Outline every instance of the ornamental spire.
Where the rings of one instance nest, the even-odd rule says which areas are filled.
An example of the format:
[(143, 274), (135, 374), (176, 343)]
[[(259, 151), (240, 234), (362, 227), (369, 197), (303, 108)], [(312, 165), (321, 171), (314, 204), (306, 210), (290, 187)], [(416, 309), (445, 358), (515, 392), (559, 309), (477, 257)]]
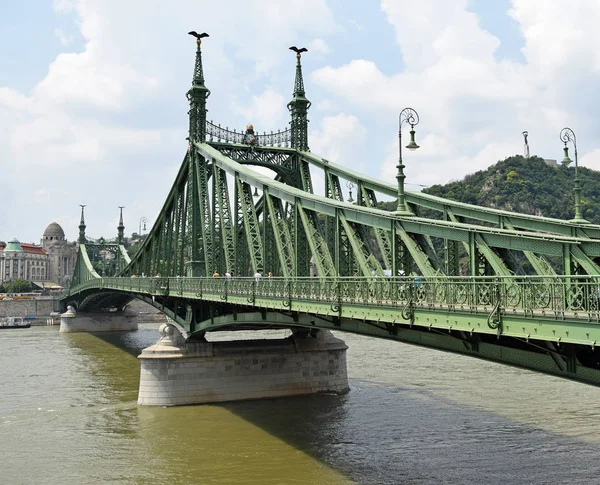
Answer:
[(84, 217), (84, 209), (87, 205), (80, 205), (81, 209), (81, 216), (79, 228), (79, 236), (78, 241), (81, 245), (86, 243), (85, 232), (86, 227)]
[(206, 124), (206, 100), (210, 94), (210, 90), (205, 85), (202, 62), (201, 40), (209, 35), (204, 32), (199, 34), (195, 31), (190, 31), (189, 35), (196, 37), (196, 42), (197, 46), (193, 78), (191, 87), (187, 92), (186, 96), (190, 104), (189, 119), (189, 139), (190, 143), (197, 141), (204, 142), (205, 138)]
[(118, 244), (122, 244), (123, 243), (124, 235), (124, 231), (125, 227), (123, 223), (123, 210), (124, 206), (119, 206), (120, 211), (120, 215), (119, 224), (117, 227), (118, 231)]
[(288, 49), (295, 51), (297, 60), (293, 99), (287, 106), (291, 114), (291, 147), (299, 150), (308, 151), (308, 124), (307, 113), (311, 105), (310, 101), (306, 98), (303, 80), (301, 61), (301, 53), (309, 51), (305, 48), (300, 48), (293, 46)]

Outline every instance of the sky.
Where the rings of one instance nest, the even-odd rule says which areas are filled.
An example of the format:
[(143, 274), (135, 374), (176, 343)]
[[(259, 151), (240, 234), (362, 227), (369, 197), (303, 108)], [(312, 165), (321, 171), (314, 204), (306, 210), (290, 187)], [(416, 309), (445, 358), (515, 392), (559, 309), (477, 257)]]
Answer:
[(187, 102), (185, 96), (193, 75), (195, 40), (186, 34), (190, 29), (211, 34), (202, 44), (206, 85), (211, 91), (208, 118), (226, 127), (242, 129), (250, 122), (260, 132), (286, 128), (290, 120), (286, 105), (292, 98), (296, 55), (287, 48), (292, 45), (308, 47), (302, 58), (306, 93), (310, 102), (309, 144), (311, 151), (332, 161), (380, 179), (396, 182), (398, 113), (407, 106), (416, 109), (421, 119), (415, 130), (419, 151), (404, 153), (407, 190), (453, 181), (523, 151), (522, 131), (528, 130), (531, 154), (552, 159), (563, 158), (559, 131), (567, 125), (576, 131), (580, 165), (600, 170), (599, 116), (600, 54), (600, 0), (309, 0), (286, 2), (279, 0), (227, 0), (220, 2), (197, 0), (33, 0), (0, 0), (0, 190), (4, 209), (0, 218), (0, 239), (38, 243), (46, 226), (56, 220), (71, 241), (77, 237), (81, 203), (86, 205), (87, 235), (94, 237), (116, 237), (119, 206), (124, 206), (125, 234), (139, 231), (141, 217), (149, 219), (148, 230), (159, 212), (187, 150)]

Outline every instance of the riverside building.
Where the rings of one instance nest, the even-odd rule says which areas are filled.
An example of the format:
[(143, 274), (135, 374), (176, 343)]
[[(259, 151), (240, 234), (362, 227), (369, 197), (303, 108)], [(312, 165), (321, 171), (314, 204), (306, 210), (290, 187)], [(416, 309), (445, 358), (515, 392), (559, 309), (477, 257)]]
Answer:
[(45, 230), (42, 236), (40, 245), (24, 243), (14, 238), (7, 243), (0, 240), (0, 283), (16, 279), (22, 279), (30, 282), (42, 289), (59, 289), (66, 286), (70, 283), (76, 259), (77, 243), (68, 241), (61, 226), (53, 221)]

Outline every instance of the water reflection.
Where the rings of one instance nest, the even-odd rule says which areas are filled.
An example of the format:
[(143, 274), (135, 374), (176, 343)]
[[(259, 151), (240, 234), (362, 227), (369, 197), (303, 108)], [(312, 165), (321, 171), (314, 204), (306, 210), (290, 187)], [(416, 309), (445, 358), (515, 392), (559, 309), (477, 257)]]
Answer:
[(157, 325), (142, 325), (138, 332), (115, 334), (58, 334), (56, 328), (34, 328), (20, 334), (0, 334), (2, 379), (0, 383), (0, 431), (4, 452), (2, 483), (72, 484), (118, 482), (137, 484), (284, 484), (515, 483), (595, 483), (599, 472), (600, 452), (596, 444), (600, 435), (599, 388), (472, 359), (395, 343), (343, 335), (350, 347), (348, 358), (352, 392), (343, 396), (328, 395), (172, 408), (140, 408), (136, 403), (140, 367), (135, 355), (158, 339)]

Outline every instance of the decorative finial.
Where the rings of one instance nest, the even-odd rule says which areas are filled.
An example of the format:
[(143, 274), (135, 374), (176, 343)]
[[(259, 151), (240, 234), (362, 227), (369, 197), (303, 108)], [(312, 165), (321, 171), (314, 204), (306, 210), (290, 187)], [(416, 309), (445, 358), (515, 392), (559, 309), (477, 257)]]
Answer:
[(86, 227), (85, 223), (84, 214), (84, 209), (87, 205), (81, 205), (80, 203), (81, 211), (81, 216), (79, 228), (79, 236), (78, 241), (81, 245), (86, 243), (85, 232)]
[(202, 143), (205, 141), (206, 133), (206, 99), (210, 96), (210, 91), (205, 85), (202, 62), (201, 39), (210, 36), (205, 32), (199, 34), (195, 31), (191, 31), (187, 33), (195, 37), (197, 46), (194, 71), (192, 85), (186, 95), (190, 104), (189, 117), (189, 139), (190, 145), (198, 141)]
[(201, 44), (201, 39), (209, 36), (210, 35), (205, 32), (199, 34), (195, 31), (191, 31), (187, 33), (192, 36), (196, 37), (197, 41), (196, 39), (197, 44)]
[(292, 118), (290, 123), (291, 127), (291, 147), (299, 150), (308, 151), (308, 122), (307, 113), (311, 105), (310, 101), (306, 98), (303, 80), (301, 60), (301, 54), (309, 50), (304, 47), (300, 48), (292, 46), (288, 48), (295, 52), (297, 60), (295, 81), (294, 86), (293, 99), (287, 106)]
[(305, 48), (298, 48), (295, 46), (290, 46), (289, 49), (296, 52), (297, 54), (296, 56), (299, 60), (301, 56), (302, 51), (303, 52), (307, 52), (309, 50)]
[(118, 206), (120, 210), (120, 215), (119, 224), (117, 228), (118, 230), (118, 244), (122, 244), (124, 237), (124, 231), (125, 227), (123, 223), (123, 210), (125, 206)]

